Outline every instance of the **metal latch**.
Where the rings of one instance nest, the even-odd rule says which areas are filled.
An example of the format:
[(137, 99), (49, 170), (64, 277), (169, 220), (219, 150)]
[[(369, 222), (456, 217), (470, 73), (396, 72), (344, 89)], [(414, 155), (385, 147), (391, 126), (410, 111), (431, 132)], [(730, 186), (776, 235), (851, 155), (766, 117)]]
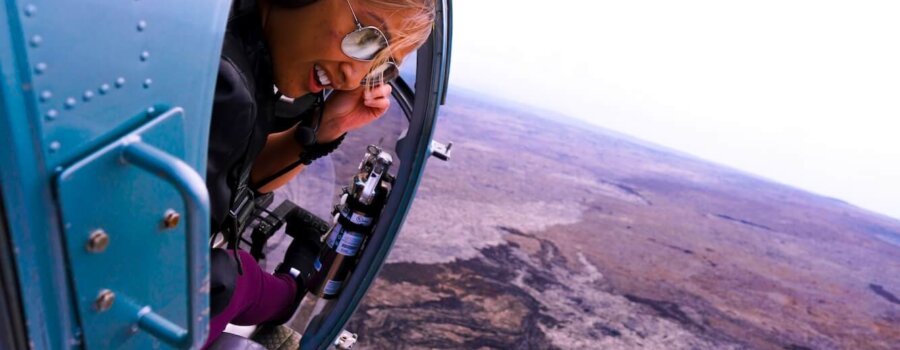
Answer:
[(445, 145), (442, 143), (432, 140), (431, 147), (431, 155), (441, 160), (446, 161), (450, 160), (451, 153), (451, 149), (453, 145), (453, 142), (449, 142), (449, 143)]
[(341, 334), (335, 340), (334, 345), (335, 349), (342, 350), (347, 350), (351, 349), (358, 339), (358, 335), (350, 332), (346, 330), (342, 330)]

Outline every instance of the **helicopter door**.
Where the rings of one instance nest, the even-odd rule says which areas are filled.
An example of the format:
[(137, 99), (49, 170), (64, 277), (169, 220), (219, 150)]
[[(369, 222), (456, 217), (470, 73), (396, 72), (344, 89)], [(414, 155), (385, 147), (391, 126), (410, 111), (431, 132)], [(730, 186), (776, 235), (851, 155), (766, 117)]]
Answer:
[(427, 160), (432, 156), (445, 160), (449, 158), (449, 145), (433, 142), (432, 137), (437, 120), (438, 111), (445, 98), (449, 71), (452, 30), (451, 0), (437, 1), (437, 15), (431, 36), (423, 46), (402, 65), (400, 78), (391, 83), (394, 88), (393, 101), (406, 117), (406, 127), (401, 136), (389, 149), (395, 156), (396, 180), (372, 235), (360, 257), (357, 267), (347, 280), (343, 290), (337, 298), (322, 304), (321, 312), (299, 323), (307, 325), (302, 331), (301, 349), (326, 349), (334, 345), (334, 340), (346, 333), (343, 329), (374, 281), (379, 270), (386, 260), (413, 200)]
[(202, 174), (205, 170), (210, 115), (220, 52), (230, 3), (226, 1), (121, 1), (89, 0), (73, 2), (34, 0), (7, 2), (0, 10), (0, 71), (4, 78), (0, 84), (0, 191), (6, 220), (0, 247), (14, 252), (0, 251), (0, 277), (8, 278), (8, 258), (14, 258), (16, 283), (2, 282), (0, 302), (6, 317), (0, 317), (0, 337), (4, 326), (15, 326), (16, 297), (5, 290), (17, 285), (30, 349), (200, 347), (206, 339), (208, 316), (208, 200)]

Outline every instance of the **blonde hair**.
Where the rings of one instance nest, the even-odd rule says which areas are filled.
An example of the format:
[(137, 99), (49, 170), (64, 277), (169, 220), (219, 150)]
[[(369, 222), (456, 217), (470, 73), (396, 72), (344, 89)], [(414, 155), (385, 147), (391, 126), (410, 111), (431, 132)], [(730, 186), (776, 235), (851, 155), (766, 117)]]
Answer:
[[(376, 67), (389, 61), (398, 52), (412, 52), (424, 43), (430, 35), (435, 21), (436, 9), (435, 0), (365, 0), (368, 5), (394, 12), (413, 13), (405, 16), (400, 27), (392, 30), (395, 35), (391, 37), (389, 46), (380, 52), (373, 58), (372, 67)], [(395, 62), (399, 65), (402, 62)]]

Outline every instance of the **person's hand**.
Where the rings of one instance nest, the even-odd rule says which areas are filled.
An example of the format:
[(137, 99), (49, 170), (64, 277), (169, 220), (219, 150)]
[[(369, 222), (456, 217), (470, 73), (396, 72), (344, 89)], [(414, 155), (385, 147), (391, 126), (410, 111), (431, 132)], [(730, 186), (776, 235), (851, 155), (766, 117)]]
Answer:
[(326, 101), (322, 123), (317, 134), (317, 143), (327, 143), (336, 139), (346, 132), (357, 129), (369, 124), (386, 112), (390, 105), (391, 85), (384, 84), (368, 90), (364, 86), (351, 91), (334, 91)]

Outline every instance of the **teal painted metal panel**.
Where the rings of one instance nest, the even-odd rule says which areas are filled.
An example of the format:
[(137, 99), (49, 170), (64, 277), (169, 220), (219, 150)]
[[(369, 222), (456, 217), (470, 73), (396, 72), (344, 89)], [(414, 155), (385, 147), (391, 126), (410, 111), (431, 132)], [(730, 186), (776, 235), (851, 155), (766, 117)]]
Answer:
[[(103, 0), (67, 1), (34, 0), (30, 1), (6, 1), (0, 11), (0, 75), (2, 79), (0, 102), (0, 183), (19, 276), (28, 330), (32, 349), (94, 348), (92, 339), (81, 345), (82, 336), (95, 331), (80, 323), (82, 296), (77, 292), (80, 276), (67, 276), (66, 265), (87, 264), (64, 252), (65, 247), (72, 248), (68, 231), (64, 238), (59, 208), (53, 194), (53, 180), (63, 168), (70, 167), (175, 106), (186, 112), (180, 128), (168, 130), (172, 145), (182, 145), (178, 155), (196, 172), (204, 175), (208, 129), (218, 61), (230, 1), (208, 0), (184, 1), (170, 0), (107, 1)], [(157, 263), (160, 271), (172, 270), (168, 257), (181, 263), (181, 273), (170, 276), (185, 281), (184, 233), (179, 240), (160, 240), (160, 248), (172, 248), (167, 252), (147, 250), (156, 256), (137, 269), (149, 273)], [(66, 218), (100, 212), (91, 204), (114, 200), (100, 193), (106, 183), (101, 183), (85, 189), (81, 205), (70, 207)], [(157, 314), (173, 319), (184, 328), (186, 289), (168, 297), (163, 305), (152, 305)], [(136, 184), (125, 193), (133, 199), (110, 210), (106, 217), (117, 225), (127, 213), (149, 209), (150, 205), (136, 200), (141, 197)], [(127, 260), (120, 260), (94, 272), (93, 279), (131, 272), (124, 268)], [(157, 194), (178, 206), (182, 197), (171, 186)], [(145, 280), (135, 279), (128, 288), (156, 288)], [(137, 347), (153, 346), (153, 341), (134, 343)], [(124, 336), (117, 334), (106, 341), (111, 344)], [(124, 306), (130, 298), (122, 297), (115, 305)], [(149, 218), (131, 218), (138, 223)], [(142, 182), (143, 174), (133, 180)]]
[(65, 270), (65, 262), (58, 222), (50, 185), (50, 171), (46, 166), (42, 150), (39, 146), (40, 131), (34, 117), (30, 85), (28, 78), (24, 39), (19, 25), (18, 4), (6, 2), (0, 9), (0, 20), (6, 25), (0, 25), (0, 105), (0, 180), (10, 240), (13, 248), (23, 305), (31, 348), (37, 349), (64, 349), (77, 345), (77, 325), (74, 313), (71, 308)]
[[(184, 157), (183, 125), (186, 119), (179, 108), (158, 116), (145, 126), (99, 150), (63, 171), (58, 178), (59, 201), (64, 225), (70, 273), (75, 287), (76, 305), (81, 318), (85, 345), (90, 349), (129, 348), (150, 348), (162, 345), (159, 339), (139, 330), (139, 320), (151, 310), (150, 320), (157, 315), (174, 324), (176, 331), (169, 333), (170, 342), (179, 346), (184, 339), (177, 339), (182, 330), (188, 329), (188, 323), (197, 320), (188, 317), (191, 307), (188, 296), (201, 296), (193, 315), (203, 317), (200, 333), (205, 334), (208, 311), (208, 287), (189, 286), (189, 275), (208, 283), (208, 247), (205, 243), (208, 235), (208, 199), (204, 182), (187, 167), (186, 177), (195, 176), (194, 187), (202, 196), (203, 208), (187, 208), (175, 186), (154, 172), (148, 172), (129, 161), (128, 149), (133, 144), (150, 145), (160, 152), (179, 158)], [(90, 237), (102, 231), (108, 238), (108, 246), (101, 252), (88, 250)], [(112, 291), (116, 297), (109, 310), (98, 310), (96, 301), (102, 290)], [(187, 218), (174, 228), (166, 228), (163, 224), (167, 211), (174, 211)], [(193, 249), (202, 256), (200, 266), (192, 266), (187, 258), (188, 238), (195, 238)], [(185, 229), (191, 226), (204, 228), (191, 234)], [(193, 209), (193, 216), (185, 215)]]
[[(106, 0), (62, 1), (37, 0), (17, 2), (28, 64), (28, 79), (31, 83), (31, 102), (35, 105), (42, 137), (41, 143), (50, 167), (68, 163), (135, 127), (145, 115), (143, 111), (150, 107), (180, 106), (188, 115), (209, 116), (222, 32), (228, 9), (229, 1), (194, 1), (164, 0), (110, 1)], [(186, 139), (199, 141), (188, 144), (187, 162), (202, 173), (205, 169), (205, 156), (208, 122), (197, 119), (186, 121)]]

